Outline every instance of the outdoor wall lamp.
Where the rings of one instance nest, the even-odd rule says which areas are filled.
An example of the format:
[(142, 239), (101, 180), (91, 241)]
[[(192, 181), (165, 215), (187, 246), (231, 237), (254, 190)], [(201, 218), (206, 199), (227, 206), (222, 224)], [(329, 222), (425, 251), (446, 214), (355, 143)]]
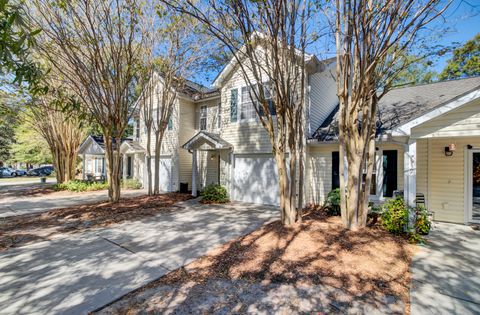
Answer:
[(444, 150), (445, 156), (452, 156), (454, 152), (456, 149), (456, 145), (453, 143), (452, 143), (447, 146), (446, 146)]

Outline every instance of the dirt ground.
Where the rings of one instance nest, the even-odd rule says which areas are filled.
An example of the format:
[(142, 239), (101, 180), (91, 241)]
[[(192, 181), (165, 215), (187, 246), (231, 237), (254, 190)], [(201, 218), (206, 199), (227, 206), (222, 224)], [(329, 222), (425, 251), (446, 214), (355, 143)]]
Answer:
[(101, 313), (114, 314), (172, 313), (215, 314), (247, 313), (286, 314), (310, 312), (329, 313), (408, 313), (410, 276), (409, 267), (415, 248), (403, 238), (389, 234), (377, 225), (355, 232), (344, 229), (339, 217), (328, 217), (322, 211), (315, 209), (306, 214), (303, 224), (290, 228), (285, 228), (277, 221), (267, 225), (245, 236), (230, 242), (182, 268), (174, 271), (140, 289), (129, 294), (122, 299), (102, 310)]
[(49, 239), (51, 237), (63, 233), (77, 233), (85, 230), (130, 220), (135, 220), (154, 215), (166, 211), (171, 211), (168, 207), (177, 202), (187, 200), (191, 198), (190, 194), (169, 193), (156, 196), (142, 196), (130, 198), (123, 198), (117, 203), (102, 202), (98, 203), (51, 210), (46, 212), (2, 218), (0, 220), (0, 251), (4, 251), (11, 247), (17, 247), (25, 244)]

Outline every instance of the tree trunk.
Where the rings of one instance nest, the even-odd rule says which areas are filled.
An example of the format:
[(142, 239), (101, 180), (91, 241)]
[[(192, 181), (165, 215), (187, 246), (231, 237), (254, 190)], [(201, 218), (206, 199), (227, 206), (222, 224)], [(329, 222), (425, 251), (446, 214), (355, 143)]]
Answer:
[(152, 176), (151, 157), (151, 127), (147, 127), (147, 138), (146, 149), (147, 151), (146, 156), (146, 160), (147, 166), (146, 164), (147, 173), (147, 177), (148, 195), (152, 195), (153, 194), (152, 185)]
[(161, 147), (164, 133), (161, 127), (155, 134), (155, 144), (156, 142), (155, 151), (154, 164), (155, 168), (154, 189), (154, 190), (153, 194), (156, 195), (160, 194), (159, 179), (160, 181), (160, 161)]
[(104, 132), (105, 142), (106, 168), (107, 166), (107, 179), (109, 184), (108, 193), (110, 202), (115, 203), (119, 201), (120, 197), (120, 155), (118, 150), (114, 150), (112, 141), (115, 141), (115, 145), (119, 150), (119, 145), (117, 141), (122, 138), (118, 137), (112, 138), (110, 135)]
[(284, 153), (278, 150), (275, 150), (274, 156), (277, 164), (279, 184), (280, 196), (280, 200), (281, 220), (284, 225), (290, 225), (295, 223), (296, 215), (296, 209), (294, 199), (292, 201), (292, 195), (291, 184), (288, 177), (287, 168), (286, 158)]

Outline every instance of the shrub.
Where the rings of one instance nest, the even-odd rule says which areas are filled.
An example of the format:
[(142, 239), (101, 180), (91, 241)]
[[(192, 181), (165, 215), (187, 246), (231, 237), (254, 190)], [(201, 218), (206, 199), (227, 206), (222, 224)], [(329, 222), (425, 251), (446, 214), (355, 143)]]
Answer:
[(201, 194), (202, 198), (201, 202), (208, 203), (225, 203), (229, 202), (229, 200), (226, 188), (220, 185), (212, 184), (205, 187)]
[(383, 224), (386, 230), (392, 233), (397, 234), (403, 233), (407, 227), (409, 215), (409, 210), (404, 201), (402, 197), (397, 197), (396, 199), (392, 199), (385, 203), (383, 207), (383, 212), (381, 216)]
[(142, 183), (137, 179), (134, 178), (130, 179), (122, 180), (122, 186), (123, 188), (132, 189), (141, 189), (142, 187)]
[(327, 210), (327, 214), (334, 216), (336, 216), (340, 215), (341, 211), (340, 207), (341, 203), (340, 196), (340, 189), (338, 188), (329, 192), (327, 196), (325, 206), (326, 204)]
[(416, 207), (415, 212), (415, 232), (421, 235), (428, 235), (431, 227), (431, 223), (428, 216), (429, 216), (427, 209), (423, 206), (420, 205)]
[(108, 183), (106, 182), (92, 182), (77, 180), (73, 180), (65, 183), (58, 183), (54, 185), (54, 189), (57, 190), (66, 190), (74, 192), (78, 192), (91, 191), (107, 189), (108, 187)]

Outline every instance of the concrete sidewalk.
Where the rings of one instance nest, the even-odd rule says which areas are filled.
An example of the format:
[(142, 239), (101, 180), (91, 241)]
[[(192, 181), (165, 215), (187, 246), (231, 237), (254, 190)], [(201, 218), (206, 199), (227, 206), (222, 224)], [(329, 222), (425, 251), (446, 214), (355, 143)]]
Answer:
[(480, 232), (472, 230), (472, 228), (462, 225), (442, 223), (435, 223), (435, 228), (428, 237), (428, 245), (421, 248), (420, 252), (414, 257), (411, 269), (412, 273), (412, 285), (410, 294), (411, 300), (411, 315), (440, 314), (480, 314)]
[[(28, 214), (47, 211), (53, 209), (63, 208), (67, 207), (92, 203), (108, 200), (108, 193), (105, 189), (101, 191), (97, 191), (77, 193), (71, 192), (56, 192), (46, 195), (30, 197), (26, 196), (17, 197), (13, 196), (0, 198), (0, 218), (18, 215)], [(146, 190), (122, 190), (121, 197), (132, 197), (146, 194)], [(0, 197), (2, 197), (1, 191), (0, 193)]]
[(209, 250), (234, 238), (252, 231), (267, 221), (279, 218), (278, 208), (238, 203), (223, 205), (203, 205), (190, 200), (173, 206), (171, 211), (139, 221), (126, 222), (121, 224), (80, 234), (74, 234), (18, 248), (14, 248), (0, 254), (0, 314), (85, 314), (100, 307), (145, 284), (187, 263), (204, 254)]

